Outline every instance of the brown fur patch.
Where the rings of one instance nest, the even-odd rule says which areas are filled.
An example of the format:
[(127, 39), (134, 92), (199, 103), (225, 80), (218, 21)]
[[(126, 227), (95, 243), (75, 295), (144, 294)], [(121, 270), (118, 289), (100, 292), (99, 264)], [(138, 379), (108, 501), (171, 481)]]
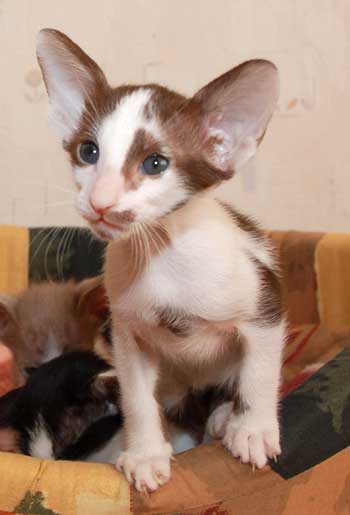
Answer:
[[(106, 85), (91, 95), (91, 101), (86, 104), (86, 111), (83, 115), (78, 129), (71, 140), (65, 144), (65, 148), (70, 154), (72, 163), (80, 166), (84, 166), (77, 157), (77, 149), (79, 144), (85, 141), (96, 141), (94, 125), (99, 125), (105, 116), (112, 112), (123, 97), (130, 94), (138, 89), (146, 87), (154, 91), (144, 110), (146, 119), (156, 118), (160, 123), (164, 141), (158, 141), (143, 129), (138, 130), (130, 148), (122, 170), (125, 179), (127, 191), (137, 189), (145, 178), (139, 169), (145, 158), (154, 153), (160, 153), (172, 159), (178, 172), (192, 191), (201, 191), (229, 178), (226, 173), (216, 168), (202, 157), (202, 147), (205, 136), (200, 111), (196, 105), (185, 97), (158, 85), (151, 84), (139, 86), (124, 86), (113, 89)], [(172, 155), (168, 156), (163, 149), (165, 145)], [(160, 176), (153, 176), (153, 180), (157, 180)]]
[(101, 278), (95, 278), (76, 283), (72, 281), (65, 283), (56, 283), (52, 282), (35, 284), (11, 299), (10, 304), (1, 302), (2, 310), (10, 310), (10, 321), (0, 332), (1, 341), (13, 351), (17, 366), (22, 370), (26, 367), (35, 367), (42, 363), (43, 356), (48, 352), (51, 344), (56, 345), (58, 351), (63, 352), (74, 350), (89, 350), (93, 348), (96, 337), (107, 313), (107, 304)]
[(241, 395), (239, 387), (239, 381), (236, 381), (233, 388), (233, 411), (235, 415), (242, 415), (249, 410), (249, 406), (244, 400)]
[(135, 134), (134, 140), (129, 150), (122, 170), (125, 180), (125, 186), (126, 190), (136, 190), (145, 178), (158, 179), (161, 175), (149, 176), (144, 175), (141, 170), (141, 166), (144, 160), (149, 156), (156, 153), (162, 154), (161, 147), (159, 142), (157, 142), (153, 136), (143, 129), (139, 129)]
[(182, 338), (188, 336), (191, 330), (191, 321), (189, 316), (185, 316), (175, 312), (174, 310), (168, 309), (163, 309), (157, 313), (159, 318), (159, 326), (163, 328), (167, 329), (172, 332), (175, 336), (182, 337)]
[(128, 224), (132, 223), (135, 219), (135, 214), (130, 210), (124, 210), (126, 211), (116, 212), (112, 212), (108, 211), (104, 216), (104, 221), (108, 223), (108, 222), (118, 224)]
[(215, 185), (222, 181), (226, 178), (225, 174), (211, 165), (199, 155), (194, 156), (190, 155), (178, 156), (175, 160), (177, 169), (184, 179), (186, 183), (193, 192), (199, 192)]
[(251, 259), (257, 268), (261, 283), (261, 291), (258, 302), (258, 322), (262, 325), (272, 325), (277, 324), (281, 321), (283, 313), (282, 302), (282, 292), (281, 281), (277, 273), (269, 268), (257, 259), (252, 257)]
[(265, 236), (262, 231), (259, 227), (257, 223), (250, 217), (245, 214), (238, 211), (228, 204), (222, 201), (218, 201), (228, 213), (236, 225), (242, 230), (251, 234), (257, 239), (261, 239)]
[(96, 135), (96, 127), (98, 128), (104, 118), (113, 112), (122, 98), (127, 95), (140, 88), (142, 86), (124, 86), (112, 89), (107, 83), (100, 87), (96, 87), (90, 95), (89, 101), (86, 101), (85, 110), (83, 114), (78, 128), (69, 141), (63, 143), (64, 149), (70, 154), (71, 164), (81, 166), (87, 166), (78, 159), (77, 152), (79, 144), (87, 141), (91, 141), (97, 144)]

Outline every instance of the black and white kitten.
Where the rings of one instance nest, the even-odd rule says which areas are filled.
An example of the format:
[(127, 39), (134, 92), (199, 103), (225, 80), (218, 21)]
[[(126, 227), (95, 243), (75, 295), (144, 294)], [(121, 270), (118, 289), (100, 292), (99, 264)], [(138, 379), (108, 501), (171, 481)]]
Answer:
[[(113, 463), (122, 451), (124, 435), (123, 426), (123, 417), (118, 406), (118, 383), (114, 372), (106, 361), (89, 351), (77, 351), (64, 354), (36, 368), (30, 369), (27, 384), (0, 398), (0, 450), (21, 453), (44, 459), (86, 460), (93, 462)], [(168, 412), (167, 428), (176, 452), (187, 450), (203, 439), (206, 421), (209, 415), (211, 392), (203, 392), (203, 396), (197, 395), (189, 396), (180, 411)]]
[(27, 383), (21, 387), (0, 398), (0, 450), (10, 450), (45, 459), (62, 459), (74, 454), (76, 460), (88, 454), (90, 448), (94, 450), (108, 439), (108, 432), (104, 431), (90, 438), (85, 448), (73, 448), (85, 431), (98, 421), (108, 418), (107, 427), (113, 427), (112, 434), (122, 426), (122, 418), (117, 407), (117, 380), (109, 374), (110, 367), (105, 361), (88, 351), (77, 351), (64, 354), (30, 371)]

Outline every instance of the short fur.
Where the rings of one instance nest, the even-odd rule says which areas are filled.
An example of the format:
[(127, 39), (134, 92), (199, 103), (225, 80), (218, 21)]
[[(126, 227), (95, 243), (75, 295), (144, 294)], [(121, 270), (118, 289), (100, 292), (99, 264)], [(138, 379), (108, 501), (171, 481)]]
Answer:
[[(98, 447), (95, 441), (92, 449), (78, 443), (82, 435), (96, 421), (113, 414), (115, 423), (117, 429), (121, 427), (122, 420), (117, 408), (118, 384), (114, 378), (114, 388), (109, 387), (104, 373), (111, 369), (108, 364), (91, 352), (75, 351), (60, 356), (32, 370), (26, 384), (0, 398), (0, 450), (9, 450), (26, 454), (44, 459), (66, 459), (72, 451), (73, 446), (77, 446), (80, 450), (75, 452), (75, 459), (81, 458)], [(108, 433), (100, 436), (104, 444), (108, 439)], [(11, 449), (5, 449), (9, 441), (13, 444)]]
[[(113, 369), (103, 359), (88, 351), (76, 351), (67, 353), (31, 370), (28, 381), (24, 386), (12, 391), (0, 398), (0, 451), (23, 453), (43, 459), (84, 460), (113, 463), (121, 453), (124, 440), (123, 417), (119, 407), (119, 385)], [(212, 389), (208, 389), (204, 392), (187, 394), (181, 406), (167, 410), (165, 423), (166, 431), (173, 443), (176, 453), (185, 450), (180, 440), (185, 439), (187, 448), (202, 442), (208, 417), (215, 407), (226, 398), (223, 392), (216, 392)]]
[[(253, 157), (264, 135), (278, 98), (277, 70), (272, 63), (260, 59), (245, 62), (212, 81), (189, 99), (158, 85), (110, 87), (101, 70), (75, 43), (58, 31), (46, 29), (39, 33), (37, 52), (50, 100), (50, 111), (63, 143), (70, 156), (78, 189), (77, 208), (97, 235), (111, 241), (106, 255), (105, 282), (112, 312), (115, 364), (121, 388), (122, 409), (125, 416), (126, 447), (117, 464), (138, 489), (154, 490), (170, 478), (171, 447), (164, 436), (158, 401), (169, 408), (180, 404), (189, 392), (216, 385), (231, 390), (231, 401), (216, 408), (207, 426), (213, 434), (222, 436), (225, 445), (235, 457), (260, 467), (281, 452), (277, 412), (281, 354), (285, 333), (284, 318), (280, 308), (278, 267), (268, 240), (246, 217), (230, 210), (210, 196), (212, 188), (232, 177), (237, 169)], [(167, 157), (169, 165), (161, 174), (149, 176), (143, 173), (142, 162), (155, 152)], [(79, 144), (91, 140), (99, 150), (99, 158), (95, 164), (84, 164), (78, 157)]]
[(77, 283), (71, 281), (63, 283), (53, 282), (45, 282), (31, 285), (28, 289), (14, 296), (0, 295), (0, 341), (8, 346), (14, 354), (16, 364), (21, 374), (25, 373), (26, 368), (36, 367), (45, 362), (65, 352), (76, 350), (87, 350), (93, 348), (100, 329), (107, 317), (108, 310), (104, 287), (100, 278), (93, 278)]

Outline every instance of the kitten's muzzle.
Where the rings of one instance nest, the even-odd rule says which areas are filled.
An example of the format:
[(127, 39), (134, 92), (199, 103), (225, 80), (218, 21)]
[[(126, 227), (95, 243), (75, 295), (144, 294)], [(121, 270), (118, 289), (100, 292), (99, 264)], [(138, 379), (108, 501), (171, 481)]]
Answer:
[(89, 220), (90, 225), (99, 232), (100, 229), (104, 234), (106, 229), (110, 231), (124, 232), (129, 226), (135, 219), (135, 215), (130, 211), (123, 211), (121, 212), (108, 212), (102, 215), (96, 220)]

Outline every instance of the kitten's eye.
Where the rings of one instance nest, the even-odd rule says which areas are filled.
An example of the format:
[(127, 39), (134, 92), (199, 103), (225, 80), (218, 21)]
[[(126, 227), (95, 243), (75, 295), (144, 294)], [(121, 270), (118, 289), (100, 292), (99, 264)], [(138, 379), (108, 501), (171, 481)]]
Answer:
[(166, 158), (158, 154), (153, 154), (145, 159), (142, 164), (142, 172), (147, 175), (156, 175), (161, 173), (167, 169), (169, 165), (169, 160)]
[(83, 163), (90, 164), (94, 164), (98, 161), (99, 155), (99, 150), (98, 146), (94, 143), (89, 141), (82, 143), (78, 145), (77, 152), (78, 159)]

